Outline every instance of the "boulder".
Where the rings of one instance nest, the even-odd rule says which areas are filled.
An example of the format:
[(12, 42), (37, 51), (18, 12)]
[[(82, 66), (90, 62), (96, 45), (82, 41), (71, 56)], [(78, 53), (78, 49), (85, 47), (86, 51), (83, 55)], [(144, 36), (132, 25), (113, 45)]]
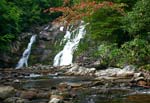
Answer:
[(99, 77), (100, 76), (106, 76), (111, 77), (112, 76), (116, 76), (117, 74), (121, 69), (119, 68), (115, 68), (109, 67), (108, 69), (104, 70), (100, 70), (95, 73), (95, 75)]
[(95, 68), (88, 68), (80, 66), (79, 67), (76, 63), (74, 66), (67, 71), (67, 74), (82, 75), (93, 75), (96, 70)]
[(135, 67), (133, 66), (127, 66), (123, 68), (124, 69), (110, 67), (108, 69), (104, 70), (100, 70), (95, 73), (96, 76), (105, 76), (110, 77), (114, 76), (121, 77), (129, 77), (134, 76)]
[(134, 76), (135, 66), (131, 65), (128, 65), (126, 66), (121, 70), (117, 73), (117, 76), (122, 77), (130, 77)]
[(33, 91), (22, 91), (20, 95), (21, 98), (26, 99), (32, 99), (37, 97), (37, 92)]
[(13, 87), (9, 86), (0, 86), (0, 98), (3, 99), (10, 97), (13, 97), (15, 94), (15, 89)]

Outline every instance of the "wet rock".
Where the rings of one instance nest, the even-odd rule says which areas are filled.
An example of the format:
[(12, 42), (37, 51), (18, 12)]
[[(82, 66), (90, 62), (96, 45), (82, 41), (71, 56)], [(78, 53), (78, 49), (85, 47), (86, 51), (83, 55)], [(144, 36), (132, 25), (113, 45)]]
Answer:
[(68, 86), (67, 83), (61, 83), (58, 85), (58, 89), (62, 91), (66, 90), (67, 88), (68, 90)]
[(80, 83), (68, 83), (66, 84), (72, 88), (78, 88), (82, 86), (82, 84)]
[(50, 99), (51, 97), (51, 99), (56, 98), (62, 100), (64, 99), (64, 97), (60, 95), (51, 95)]
[(126, 66), (117, 73), (117, 76), (122, 77), (130, 77), (134, 76), (135, 66), (131, 65), (127, 65), (129, 66)]
[(138, 72), (140, 73), (134, 73), (133, 79), (134, 78), (136, 78), (144, 76), (142, 72)]
[(22, 82), (18, 79), (16, 79), (12, 81), (15, 83), (19, 83)]
[(121, 77), (133, 77), (134, 73), (135, 72), (130, 71), (126, 71), (122, 70), (118, 72), (116, 76)]
[(39, 98), (47, 98), (48, 99), (50, 97), (51, 93), (47, 92), (45, 93), (39, 93), (36, 95), (38, 99)]
[(94, 81), (96, 82), (92, 82), (90, 85), (90, 87), (92, 87), (95, 86), (93, 87), (97, 86), (104, 85), (104, 82), (102, 81)]
[(95, 75), (99, 77), (100, 76), (108, 76), (106, 77), (112, 76), (116, 76), (117, 74), (121, 69), (119, 68), (113, 68), (111, 67), (105, 70), (100, 70), (95, 73)]
[(146, 78), (144, 77), (143, 76), (143, 75), (139, 77), (134, 78), (136, 77), (132, 78), (131, 85), (132, 87), (136, 86), (140, 86), (146, 88), (144, 87), (149, 88), (149, 84)]
[(18, 97), (11, 97), (6, 99), (5, 98), (4, 103), (30, 103), (27, 99), (23, 99)]
[(63, 103), (63, 101), (57, 98), (53, 98), (47, 103)]
[(138, 77), (134, 79), (136, 82), (140, 80), (144, 80), (144, 77)]
[(147, 83), (144, 77), (137, 77), (139, 78), (135, 78), (136, 85), (141, 86), (146, 86), (147, 84)]
[(51, 95), (50, 99), (52, 99), (48, 102), (51, 103), (63, 103), (63, 101), (64, 97), (60, 95)]
[(146, 81), (143, 80), (139, 80), (137, 83), (138, 86), (143, 86), (143, 87), (147, 85)]
[(70, 90), (72, 88), (79, 88), (83, 86), (81, 83), (73, 83), (63, 82), (65, 83), (60, 83), (58, 87), (59, 90), (61, 91)]
[(9, 86), (0, 86), (0, 98), (3, 99), (10, 97), (15, 95), (15, 89), (13, 87)]
[(124, 67), (123, 70), (128, 71), (135, 71), (136, 67), (133, 65), (128, 65)]
[(114, 80), (119, 79), (117, 77), (113, 77), (109, 76), (111, 77), (107, 76), (100, 76), (96, 78), (95, 79), (95, 80), (99, 80), (104, 82), (105, 84), (105, 80)]
[(71, 74), (78, 75), (93, 75), (96, 70), (95, 68), (84, 68), (86, 67), (79, 66), (76, 64), (66, 72), (68, 73), (66, 74), (70, 74), (71, 76)]
[(41, 31), (40, 34), (42, 34), (38, 37), (41, 39), (46, 40), (51, 40), (54, 39), (50, 36), (51, 34), (52, 33), (45, 31)]
[(37, 97), (37, 92), (33, 91), (22, 91), (20, 95), (21, 98), (28, 99), (33, 99)]
[(58, 69), (65, 70), (69, 69), (73, 67), (78, 68), (75, 66), (79, 66), (75, 64), (72, 65), (66, 65), (59, 67), (60, 68)]
[(100, 76), (113, 77), (111, 76), (115, 77), (113, 76), (122, 77), (130, 77), (134, 75), (134, 71), (133, 67), (131, 68), (128, 66), (122, 69), (118, 68), (114, 68), (110, 67), (108, 69), (104, 70), (100, 70), (95, 73), (96, 76)]

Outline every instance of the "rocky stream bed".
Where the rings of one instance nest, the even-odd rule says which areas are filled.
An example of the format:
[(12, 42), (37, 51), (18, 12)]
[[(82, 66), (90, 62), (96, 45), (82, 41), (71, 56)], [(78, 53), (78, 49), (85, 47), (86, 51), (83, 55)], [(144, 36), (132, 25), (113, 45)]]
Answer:
[(133, 66), (127, 66), (121, 69), (117, 68), (108, 68), (104, 70), (97, 70), (94, 68), (87, 68), (79, 66), (75, 64), (74, 65), (58, 67), (52, 67), (48, 65), (36, 65), (31, 67), (19, 69), (9, 68), (4, 69), (0, 69), (0, 103), (128, 103), (150, 103), (150, 73), (147, 71), (136, 71)]

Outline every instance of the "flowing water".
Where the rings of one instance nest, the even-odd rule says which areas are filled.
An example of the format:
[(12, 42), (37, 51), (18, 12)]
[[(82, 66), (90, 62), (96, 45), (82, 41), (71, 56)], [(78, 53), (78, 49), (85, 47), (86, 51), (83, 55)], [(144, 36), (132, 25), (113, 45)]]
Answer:
[[(116, 88), (112, 87), (108, 88), (104, 88), (100, 86), (92, 86), (94, 87), (89, 87), (82, 89), (80, 89), (76, 91), (77, 97), (71, 100), (72, 102), (70, 103), (150, 103), (150, 89), (136, 88)], [(39, 90), (41, 89), (46, 90), (50, 90), (54, 87), (57, 87), (61, 83), (81, 83), (85, 84), (92, 81), (92, 79), (91, 78), (76, 76), (64, 76), (51, 75), (47, 76), (36, 76), (28, 77), (20, 83), (16, 85), (17, 84), (14, 84), (15, 88), (23, 89), (27, 89), (26, 90), (34, 88)], [(33, 100), (32, 103), (48, 103), (46, 102), (41, 102), (44, 101), (48, 101), (48, 99), (44, 100), (41, 99), (37, 100)]]
[[(78, 45), (80, 41), (84, 36), (86, 32), (85, 30), (85, 26), (88, 24), (84, 24), (82, 20), (81, 24), (77, 28), (72, 30), (72, 27), (69, 28), (69, 30), (67, 30), (63, 40), (62, 43), (65, 42), (67, 43), (64, 45), (63, 51), (62, 49), (57, 55), (56, 55), (54, 59), (54, 63), (53, 66), (59, 66), (68, 65), (72, 64), (73, 56), (74, 51), (76, 50)], [(63, 27), (61, 27), (60, 30), (63, 31)]]
[(32, 44), (34, 43), (36, 39), (36, 35), (32, 35), (31, 39), (30, 37), (30, 42), (29, 42), (27, 47), (24, 51), (21, 58), (18, 63), (16, 67), (16, 69), (20, 69), (21, 68), (25, 65), (27, 68), (28, 64), (28, 59), (30, 55), (31, 51)]

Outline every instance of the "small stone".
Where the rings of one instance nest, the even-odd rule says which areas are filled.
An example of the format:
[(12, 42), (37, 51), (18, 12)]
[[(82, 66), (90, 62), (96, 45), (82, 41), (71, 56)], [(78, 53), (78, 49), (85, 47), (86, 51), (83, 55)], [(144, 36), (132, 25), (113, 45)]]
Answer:
[(30, 102), (26, 99), (24, 99), (17, 97), (11, 97), (6, 99), (5, 98), (4, 103), (28, 103)]
[(77, 88), (82, 86), (82, 84), (80, 83), (67, 83), (67, 85), (73, 88)]

